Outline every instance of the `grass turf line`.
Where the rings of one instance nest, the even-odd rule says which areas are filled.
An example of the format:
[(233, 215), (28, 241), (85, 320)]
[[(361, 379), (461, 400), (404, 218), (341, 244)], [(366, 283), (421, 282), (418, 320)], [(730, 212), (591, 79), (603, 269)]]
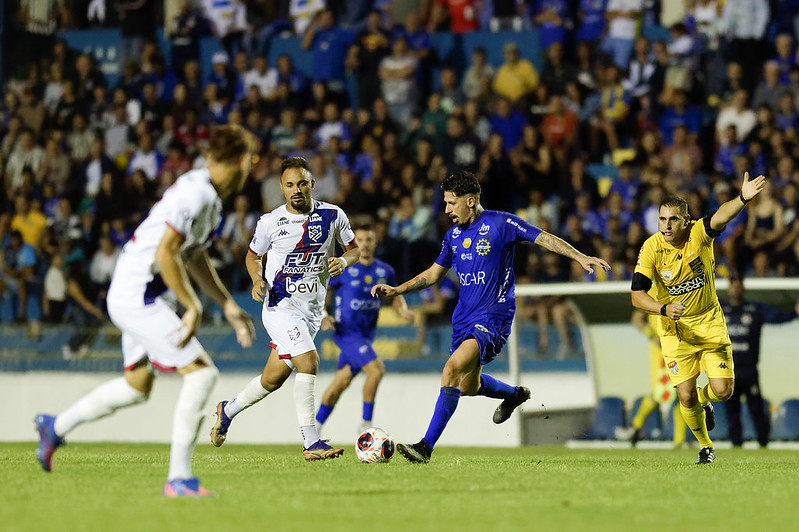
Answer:
[(34, 443), (1, 443), (0, 452), (0, 529), (7, 531), (83, 530), (88, 531), (235, 530), (355, 530), (369, 527), (378, 531), (409, 530), (657, 530), (707, 527), (735, 530), (793, 530), (799, 519), (797, 470), (799, 466), (799, 453), (788, 451), (723, 450), (711, 467), (695, 466), (696, 450), (571, 450), (560, 447), (529, 447), (517, 449), (438, 448), (430, 465), (414, 465), (397, 456), (388, 464), (360, 464), (350, 445), (341, 459), (306, 464), (299, 446), (228, 445), (220, 449), (201, 444), (195, 455), (194, 470), (206, 487), (219, 495), (211, 500), (171, 500), (160, 495), (167, 469), (167, 445), (73, 443), (56, 453), (53, 474), (42, 473), (34, 457)]

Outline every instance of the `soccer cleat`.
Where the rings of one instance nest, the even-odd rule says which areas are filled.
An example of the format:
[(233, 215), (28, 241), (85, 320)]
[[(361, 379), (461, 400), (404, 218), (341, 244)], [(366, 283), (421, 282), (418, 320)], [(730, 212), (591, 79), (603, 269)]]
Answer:
[(706, 419), (706, 427), (708, 431), (714, 430), (715, 424), (715, 416), (713, 404), (709, 402), (702, 406), (705, 413)]
[(531, 392), (529, 388), (522, 386), (516, 386), (515, 396), (512, 398), (503, 400), (501, 404), (496, 409), (493, 415), (493, 422), (496, 424), (500, 424), (509, 419), (516, 408), (531, 397)]
[(216, 447), (220, 447), (225, 442), (231, 419), (224, 413), (224, 408), (228, 401), (223, 401), (217, 404), (216, 411), (217, 419), (210, 433), (211, 442)]
[(167, 497), (212, 497), (216, 495), (200, 486), (198, 477), (193, 477), (188, 479), (175, 479), (167, 482), (164, 486), (163, 491), (163, 495)]
[(49, 473), (52, 469), (52, 458), (55, 451), (58, 447), (65, 445), (65, 441), (55, 433), (54, 425), (55, 417), (50, 415), (40, 414), (34, 420), (40, 439), (39, 445), (36, 452), (37, 458), (43, 470)]
[(396, 447), (400, 454), (412, 463), (429, 463), (432, 454), (432, 450), (427, 442), (423, 438), (421, 441), (415, 444), (405, 444), (399, 443)]
[(331, 459), (336, 458), (342, 455), (344, 451), (342, 448), (333, 447), (327, 444), (327, 440), (319, 440), (309, 447), (302, 450), (306, 461), (311, 461)]
[(699, 452), (698, 461), (697, 459), (696, 464), (710, 464), (714, 463), (715, 459), (715, 453), (714, 448), (710, 447), (702, 447)]

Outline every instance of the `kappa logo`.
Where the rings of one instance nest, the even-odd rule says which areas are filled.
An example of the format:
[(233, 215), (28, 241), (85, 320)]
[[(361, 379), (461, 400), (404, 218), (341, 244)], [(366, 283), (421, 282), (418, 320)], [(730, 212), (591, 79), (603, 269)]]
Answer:
[(729, 369), (725, 362), (721, 362), (718, 366), (719, 369)]
[(279, 237), (286, 236), (290, 233), (284, 229), (280, 231), (277, 236)]
[(479, 230), (479, 236), (483, 236), (487, 235), (490, 230), (490, 226), (489, 225), (484, 223), (485, 224), (482, 224)]
[(678, 369), (678, 364), (676, 361), (673, 361), (669, 362), (668, 367), (672, 374), (677, 375), (678, 373), (679, 367)]
[(295, 342), (300, 339), (301, 334), (297, 326), (287, 331), (289, 337), (291, 341), (295, 341)]
[(319, 240), (322, 236), (322, 230), (321, 226), (316, 225), (308, 226), (308, 232), (309, 238), (315, 242)]

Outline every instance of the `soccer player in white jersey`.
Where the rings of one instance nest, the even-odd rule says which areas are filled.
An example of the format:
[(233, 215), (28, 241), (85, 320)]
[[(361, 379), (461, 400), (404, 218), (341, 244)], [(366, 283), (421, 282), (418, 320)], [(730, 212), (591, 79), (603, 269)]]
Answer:
[[(35, 420), (40, 436), (37, 457), (44, 470), (51, 471), (53, 452), (64, 443), (64, 437), (80, 424), (106, 416), (121, 408), (148, 400), (154, 378), (153, 367), (163, 371), (176, 371), (183, 376), (183, 386), (176, 404), (168, 476), (163, 492), (168, 497), (197, 497), (214, 495), (202, 487), (191, 471), (191, 458), (204, 406), (218, 376), (218, 370), (194, 335), (202, 315), (201, 303), (190, 281), (190, 277), (215, 301), (221, 306), (241, 345), (249, 347), (255, 337), (251, 318), (236, 304), (211, 265), (207, 251), (210, 236), (221, 221), (222, 199), (240, 191), (251, 169), (253, 152), (256, 147), (253, 137), (239, 126), (221, 126), (212, 132), (206, 156), (208, 163), (207, 168), (194, 170), (182, 175), (153, 207), (124, 248), (116, 266), (107, 297), (109, 316), (122, 332), (122, 348), (125, 375), (101, 385), (57, 416), (39, 415)], [(162, 297), (169, 289), (186, 310), (181, 319)]]
[[(262, 320), (271, 340), (271, 352), (261, 375), (255, 377), (231, 401), (222, 401), (217, 406), (217, 420), (211, 431), (211, 442), (218, 447), (224, 443), (232, 419), (239, 413), (281, 387), (295, 369), (294, 401), (304, 444), (303, 454), (306, 460), (323, 460), (340, 456), (344, 449), (333, 447), (319, 439), (314, 417), (314, 388), (319, 359), (313, 340), (320, 327), (329, 277), (341, 275), (345, 269), (358, 261), (360, 252), (348, 219), (338, 206), (311, 199), (314, 182), (308, 162), (300, 156), (284, 160), (281, 166), (281, 186), (286, 203), (259, 219), (246, 259), (246, 265), (253, 284), (252, 298), (263, 303)], [(333, 256), (337, 241), (345, 252), (340, 256)]]

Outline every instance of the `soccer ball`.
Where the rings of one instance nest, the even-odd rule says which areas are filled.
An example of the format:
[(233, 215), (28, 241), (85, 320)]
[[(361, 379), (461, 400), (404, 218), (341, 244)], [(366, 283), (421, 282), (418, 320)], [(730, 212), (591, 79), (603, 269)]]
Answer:
[(375, 427), (371, 427), (364, 431), (358, 438), (356, 444), (356, 455), (361, 462), (367, 463), (388, 462), (393, 456), (395, 449), (394, 443), (387, 431), (383, 429)]

